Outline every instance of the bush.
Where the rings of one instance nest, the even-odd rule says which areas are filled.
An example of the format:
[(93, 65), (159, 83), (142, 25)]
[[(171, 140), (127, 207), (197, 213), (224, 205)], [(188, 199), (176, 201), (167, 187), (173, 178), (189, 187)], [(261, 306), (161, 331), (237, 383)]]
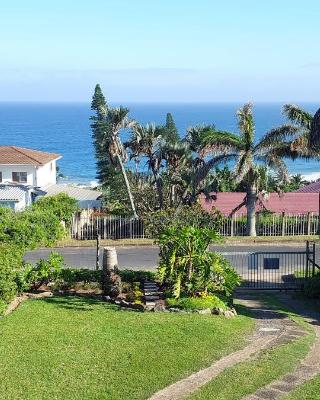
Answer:
[(307, 280), (304, 286), (304, 293), (307, 297), (314, 298), (320, 298), (320, 273), (317, 273), (312, 277)]
[(220, 227), (222, 219), (222, 215), (218, 210), (214, 210), (210, 213), (203, 209), (200, 204), (197, 203), (191, 206), (186, 205), (182, 206), (178, 209), (172, 208), (166, 210), (153, 212), (147, 215), (143, 218), (146, 232), (151, 238), (158, 238), (161, 233), (170, 227), (181, 228), (188, 226), (198, 228), (205, 228), (218, 231)]
[(11, 246), (6, 246), (0, 245), (0, 309), (0, 313), (4, 311), (5, 305), (11, 301), (14, 298), (18, 291), (18, 287), (16, 281), (17, 274), (21, 271), (22, 265), (22, 252), (18, 248)]
[(102, 271), (100, 270), (79, 269), (63, 268), (60, 273), (59, 278), (63, 280), (64, 282), (65, 283), (70, 285), (79, 282), (89, 283), (94, 282), (102, 282)]
[(133, 270), (127, 270), (119, 270), (119, 274), (121, 278), (122, 281), (125, 282), (131, 283), (138, 282), (142, 283), (146, 280), (155, 280), (157, 276), (158, 275), (154, 272), (150, 271), (138, 270), (137, 271)]
[(73, 215), (78, 209), (77, 200), (71, 197), (64, 193), (60, 193), (60, 194), (53, 196), (42, 197), (38, 200), (32, 205), (32, 210), (37, 211), (35, 210), (41, 211), (45, 210), (49, 212), (55, 216), (59, 221), (64, 221), (68, 227), (72, 220)]
[(193, 296), (199, 292), (214, 293), (221, 293), (227, 296), (231, 295), (235, 287), (240, 284), (240, 277), (230, 264), (224, 257), (217, 253), (211, 252), (208, 249), (209, 244), (220, 239), (219, 235), (215, 231), (205, 228), (197, 228), (188, 226), (183, 228), (172, 227), (165, 230), (160, 236), (158, 241), (160, 246), (160, 263), (158, 269), (160, 281), (174, 298), (178, 298), (181, 296)]
[(213, 295), (209, 295), (202, 297), (182, 297), (178, 299), (174, 298), (170, 298), (166, 299), (167, 304), (169, 307), (173, 307), (187, 310), (188, 311), (192, 311), (210, 308), (210, 309), (217, 308), (222, 308), (224, 311), (228, 308), (225, 302), (217, 296)]

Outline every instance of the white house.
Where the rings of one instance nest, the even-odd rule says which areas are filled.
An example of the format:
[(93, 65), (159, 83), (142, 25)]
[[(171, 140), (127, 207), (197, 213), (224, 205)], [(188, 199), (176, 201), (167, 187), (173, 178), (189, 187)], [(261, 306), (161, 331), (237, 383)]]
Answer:
[(35, 187), (45, 187), (51, 185), (56, 184), (56, 161), (62, 157), (58, 154), (50, 153), (14, 146), (0, 146), (0, 183), (7, 184), (9, 183), (27, 185)]
[(9, 207), (16, 211), (20, 211), (33, 202), (40, 196), (51, 196), (60, 193), (65, 193), (77, 200), (80, 208), (98, 208), (102, 206), (102, 193), (94, 190), (86, 189), (74, 186), (57, 184), (56, 173), (56, 163), (61, 157), (59, 154), (49, 153), (36, 150), (13, 146), (0, 146), (0, 207), (3, 206)]

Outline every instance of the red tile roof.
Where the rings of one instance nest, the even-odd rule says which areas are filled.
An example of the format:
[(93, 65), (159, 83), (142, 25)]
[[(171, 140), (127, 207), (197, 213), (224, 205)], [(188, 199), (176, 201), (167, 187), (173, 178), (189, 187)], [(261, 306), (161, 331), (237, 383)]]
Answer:
[(30, 165), (39, 166), (44, 165), (51, 161), (61, 158), (59, 154), (44, 152), (36, 150), (19, 147), (13, 146), (0, 146), (0, 164), (5, 164), (10, 165), (14, 164), (21, 165)]
[[(277, 193), (271, 193), (266, 197), (260, 196), (259, 200), (256, 205), (256, 211), (260, 211), (266, 209), (278, 214), (283, 212), (294, 215), (304, 214), (311, 212), (318, 214), (319, 210), (319, 193), (293, 193), (284, 193), (279, 196)], [(222, 192), (210, 194), (214, 197), (212, 200), (207, 200), (204, 195), (200, 196), (200, 202), (203, 208), (209, 211), (214, 207), (221, 211), (225, 215), (230, 215), (233, 210), (245, 199), (246, 193)], [(242, 215), (246, 214), (246, 209), (243, 205), (236, 213), (236, 215)]]
[(294, 192), (296, 193), (320, 193), (320, 180), (319, 180), (315, 182), (314, 182), (299, 189)]

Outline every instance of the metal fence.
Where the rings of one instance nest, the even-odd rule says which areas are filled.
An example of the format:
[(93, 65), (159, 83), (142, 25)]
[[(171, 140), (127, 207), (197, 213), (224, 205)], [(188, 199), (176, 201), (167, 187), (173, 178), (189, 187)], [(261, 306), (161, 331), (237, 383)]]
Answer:
[[(71, 229), (71, 237), (80, 240), (89, 240), (95, 239), (99, 234), (102, 239), (139, 239), (148, 237), (142, 220), (128, 217), (114, 216), (106, 216), (93, 214), (84, 216), (74, 216)], [(257, 215), (256, 227), (258, 236), (285, 236), (308, 235), (316, 235), (319, 231), (319, 216), (312, 213), (308, 213), (303, 215), (289, 215), (285, 214), (277, 215), (274, 214), (265, 216), (261, 215)], [(224, 217), (221, 224), (220, 232), (222, 236), (246, 236), (247, 220), (245, 216), (239, 216), (235, 215), (232, 217)]]
[(237, 271), (242, 278), (242, 287), (248, 289), (275, 289), (288, 290), (293, 289), (297, 290), (302, 288), (308, 278), (314, 275), (316, 268), (318, 271), (319, 267), (315, 261), (315, 244), (307, 242), (306, 250), (302, 251), (289, 251), (291, 252), (277, 251), (249, 252), (231, 252), (221, 253), (225, 258), (229, 260), (232, 265)]

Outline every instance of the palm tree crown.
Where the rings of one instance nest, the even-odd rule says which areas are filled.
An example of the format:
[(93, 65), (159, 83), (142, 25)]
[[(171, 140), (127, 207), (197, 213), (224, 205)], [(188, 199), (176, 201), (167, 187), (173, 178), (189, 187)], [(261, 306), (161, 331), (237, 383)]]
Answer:
[(264, 135), (260, 140), (256, 140), (252, 104), (248, 103), (237, 111), (239, 134), (214, 130), (207, 133), (203, 139), (203, 143), (207, 155), (210, 154), (214, 156), (211, 162), (214, 162), (215, 157), (222, 161), (231, 161), (235, 162), (234, 173), (235, 181), (246, 183), (247, 193), (245, 201), (248, 213), (248, 233), (252, 236), (256, 236), (255, 227), (255, 204), (257, 200), (261, 178), (261, 166), (263, 165), (274, 171), (282, 181), (286, 180), (288, 176), (287, 169), (283, 157), (291, 155), (290, 144), (292, 140), (297, 135), (298, 129), (291, 125), (284, 125), (271, 130)]

